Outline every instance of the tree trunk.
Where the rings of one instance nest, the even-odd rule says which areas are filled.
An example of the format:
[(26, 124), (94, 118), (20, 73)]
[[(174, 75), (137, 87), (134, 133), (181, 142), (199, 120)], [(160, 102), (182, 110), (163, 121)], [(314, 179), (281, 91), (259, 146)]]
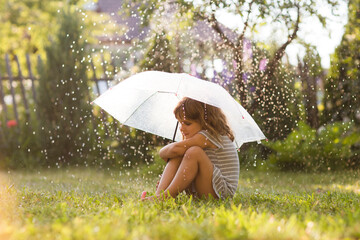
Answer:
[(302, 91), (304, 102), (305, 109), (306, 113), (306, 120), (307, 122), (312, 128), (317, 129), (319, 125), (318, 113), (317, 102), (317, 92), (316, 77), (311, 74), (309, 70), (308, 64), (305, 62), (303, 65), (299, 60), (298, 66), (300, 73), (302, 84)]

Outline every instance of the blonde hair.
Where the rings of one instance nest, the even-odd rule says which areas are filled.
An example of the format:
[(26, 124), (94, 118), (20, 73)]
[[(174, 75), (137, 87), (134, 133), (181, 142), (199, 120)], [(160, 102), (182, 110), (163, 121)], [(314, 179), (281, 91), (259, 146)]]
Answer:
[(227, 122), (226, 117), (220, 108), (210, 105), (204, 103), (187, 97), (184, 97), (177, 105), (174, 110), (175, 117), (178, 119), (186, 119), (198, 122), (201, 125), (202, 129), (207, 130), (208, 132), (219, 140), (220, 135), (227, 135), (233, 142), (234, 138), (233, 133)]

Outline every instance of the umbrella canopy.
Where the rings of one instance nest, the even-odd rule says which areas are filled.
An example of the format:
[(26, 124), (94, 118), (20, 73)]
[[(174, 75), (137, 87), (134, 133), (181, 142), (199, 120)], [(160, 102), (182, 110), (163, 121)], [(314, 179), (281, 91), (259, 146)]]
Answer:
[(132, 76), (124, 80), (98, 97), (94, 102), (95, 103), (123, 124), (148, 132), (170, 139), (172, 139), (175, 131), (177, 131), (175, 141), (181, 140), (181, 135), (180, 130), (176, 128), (177, 124), (173, 111), (180, 99), (184, 97), (188, 97), (222, 109), (235, 136), (235, 143), (238, 148), (245, 142), (259, 141), (266, 138), (253, 119), (247, 112), (224, 88), (217, 84), (208, 81), (202, 80), (185, 73), (170, 73), (155, 71), (146, 71)]

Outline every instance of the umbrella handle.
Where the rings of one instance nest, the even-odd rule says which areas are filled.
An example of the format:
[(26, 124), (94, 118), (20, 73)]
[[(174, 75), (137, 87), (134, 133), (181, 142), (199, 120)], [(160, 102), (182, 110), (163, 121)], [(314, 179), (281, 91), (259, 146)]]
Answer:
[(173, 143), (175, 140), (175, 136), (176, 138), (177, 129), (179, 124), (178, 120), (177, 122), (174, 133), (173, 138)]

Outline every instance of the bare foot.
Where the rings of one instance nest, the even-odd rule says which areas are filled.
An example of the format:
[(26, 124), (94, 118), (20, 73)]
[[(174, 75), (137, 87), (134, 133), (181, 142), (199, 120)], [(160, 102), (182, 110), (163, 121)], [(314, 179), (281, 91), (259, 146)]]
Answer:
[(140, 198), (142, 200), (146, 198), (146, 196), (147, 192), (145, 191), (143, 191)]
[(158, 195), (146, 197), (144, 194), (144, 192), (141, 198), (142, 201), (163, 201), (169, 198), (171, 198), (173, 197), (169, 194), (165, 194), (164, 192)]
[(142, 198), (141, 201), (149, 201), (154, 202), (152, 201), (160, 200), (156, 197), (154, 196), (150, 196), (148, 197)]

